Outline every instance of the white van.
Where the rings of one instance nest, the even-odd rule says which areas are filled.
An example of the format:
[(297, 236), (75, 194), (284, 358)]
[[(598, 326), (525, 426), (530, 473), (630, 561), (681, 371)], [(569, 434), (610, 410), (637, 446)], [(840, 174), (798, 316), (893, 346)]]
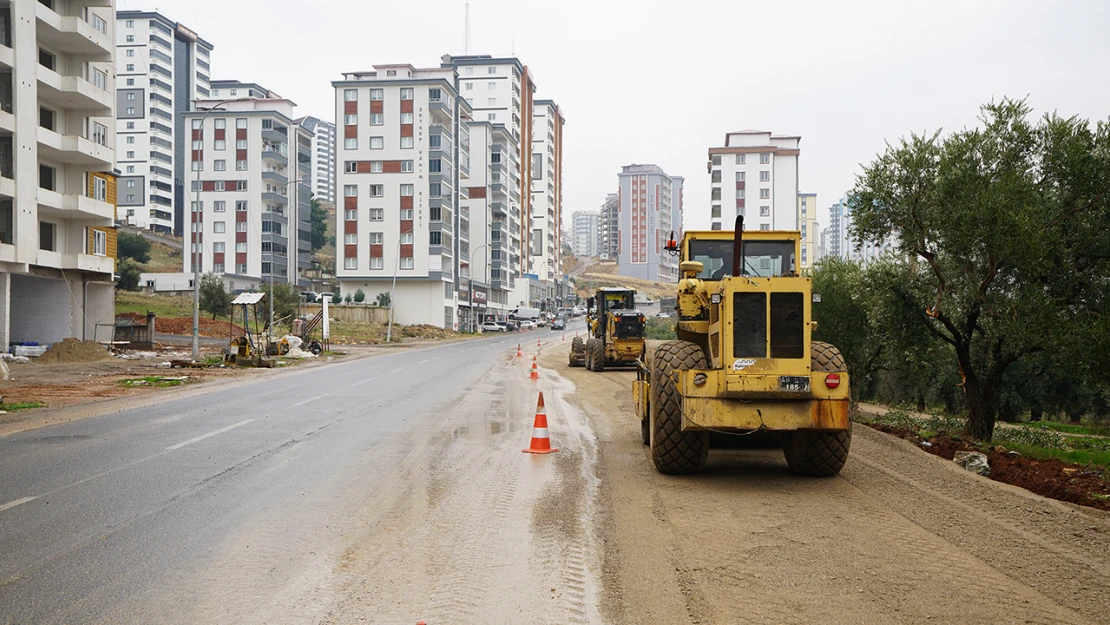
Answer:
[(540, 317), (541, 313), (538, 308), (524, 307), (518, 307), (509, 313), (508, 319), (520, 321), (523, 320), (536, 320)]

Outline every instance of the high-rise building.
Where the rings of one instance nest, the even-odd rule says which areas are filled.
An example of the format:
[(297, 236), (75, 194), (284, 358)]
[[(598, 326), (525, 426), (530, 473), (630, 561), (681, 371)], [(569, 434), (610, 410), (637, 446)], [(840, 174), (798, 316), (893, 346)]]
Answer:
[(560, 108), (552, 100), (537, 100), (533, 108), (533, 151), (531, 157), (532, 231), (531, 242), (532, 272), (542, 280), (551, 281), (561, 278), (562, 176), (562, 132), (565, 121)]
[(504, 188), (509, 216), (507, 224), (509, 240), (509, 271), (518, 276), (533, 272), (531, 237), (533, 233), (530, 185), (532, 180), (533, 118), (535, 83), (527, 67), (514, 57), (495, 57), (488, 55), (474, 55), (456, 56), (444, 55), (442, 67), (456, 69), (457, 93), (472, 107), (474, 120), (504, 125), (513, 142), (502, 163), (503, 171), (493, 171), (491, 182), (495, 191), (499, 185)]
[(711, 229), (731, 229), (736, 215), (744, 214), (746, 230), (797, 230), (798, 163), (800, 136), (776, 136), (768, 131), (749, 130), (726, 134), (724, 147), (710, 148), (708, 167), (711, 178)]
[(599, 236), (601, 232), (600, 224), (601, 214), (597, 211), (575, 211), (572, 216), (573, 223), (572, 240), (572, 248), (576, 257), (583, 258), (589, 258), (598, 256), (600, 252), (600, 245)]
[(809, 269), (818, 257), (818, 243), (817, 198), (815, 193), (799, 193), (797, 197), (797, 221), (800, 234), (800, 257), (798, 265), (801, 270)]
[[(201, 272), (221, 274), (230, 289), (243, 289), (269, 282), (299, 284), (298, 271), (309, 268), (311, 248), (310, 167), (311, 135), (294, 121), (294, 104), (286, 99), (243, 95), (214, 109), (218, 101), (198, 101), (196, 109), (183, 115), (191, 140), (189, 176), (186, 183), (190, 205), (190, 234), (183, 255), (183, 272), (193, 273), (195, 260), (199, 260)], [(270, 91), (255, 91), (271, 95)]]
[(619, 223), (620, 201), (619, 195), (614, 193), (606, 195), (606, 199), (601, 207), (599, 219), (599, 244), (600, 248), (599, 255), (602, 260), (616, 261), (619, 254), (618, 246), (619, 242)]
[(96, 334), (97, 324), (114, 318), (113, 258), (110, 245), (114, 238), (115, 208), (111, 201), (115, 177), (96, 172), (112, 172), (115, 160), (114, 89), (115, 18), (113, 2), (43, 2), (35, 0), (12, 0), (0, 6), (0, 58), (5, 69), (0, 75), (0, 306), (0, 344), (5, 348), (13, 341), (55, 342), (68, 337), (109, 340)]
[(315, 198), (323, 202), (335, 203), (335, 178), (336, 170), (335, 147), (335, 124), (310, 116), (299, 118), (296, 122), (311, 134), (312, 149), (311, 154), (311, 169), (312, 181), (311, 188)]
[(853, 218), (850, 205), (847, 197), (843, 197), (830, 207), (830, 226), (822, 232), (826, 256), (833, 256), (846, 260), (850, 260), (862, 263), (868, 263), (892, 252), (896, 241), (891, 237), (881, 242), (861, 241), (852, 235), (852, 228)]
[(163, 233), (183, 234), (187, 196), (181, 182), (187, 177), (186, 148), (189, 142), (182, 124), (182, 114), (190, 110), (193, 101), (212, 97), (209, 80), (212, 44), (202, 39), (192, 30), (156, 12), (138, 11), (118, 11), (114, 17), (117, 61), (115, 78), (117, 105), (115, 125), (120, 144), (116, 152), (116, 168), (121, 171), (119, 201), (121, 221), (136, 227)]
[(457, 98), (455, 68), (418, 69), (410, 65), (376, 65), (373, 71), (345, 73), (343, 79), (332, 82), (336, 95), (336, 120), (342, 120), (344, 132), (341, 144), (337, 140), (337, 189), (341, 189), (343, 206), (337, 212), (337, 275), (344, 295), (361, 289), (372, 302), (379, 293), (389, 293), (394, 279), (397, 287), (392, 299), (396, 323), (425, 323), (447, 328), (457, 328), (456, 240), (460, 187), (471, 173), (459, 165), (470, 156), (459, 125), (470, 116), (469, 106)]
[(617, 246), (617, 256), (620, 275), (661, 282), (671, 282), (678, 278), (678, 260), (664, 249), (667, 239), (674, 228), (675, 198), (681, 196), (682, 178), (672, 178), (656, 165), (634, 165), (623, 166), (619, 176)]

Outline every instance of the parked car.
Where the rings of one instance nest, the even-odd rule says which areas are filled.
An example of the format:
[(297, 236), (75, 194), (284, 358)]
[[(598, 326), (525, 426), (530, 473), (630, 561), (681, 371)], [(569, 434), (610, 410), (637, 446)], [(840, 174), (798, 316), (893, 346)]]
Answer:
[(536, 324), (534, 321), (527, 319), (520, 321), (520, 328), (524, 330), (530, 330), (536, 328)]
[(320, 297), (319, 293), (314, 292), (310, 291), (305, 291), (301, 293), (306, 303), (314, 303), (318, 302)]
[(481, 328), (483, 332), (506, 332), (507, 328), (503, 324), (499, 324), (498, 322), (488, 321), (482, 324)]
[(566, 326), (565, 321), (561, 318), (560, 318), (553, 321), (551, 325), (551, 330), (564, 330)]
[(658, 319), (659, 318), (671, 318), (671, 314), (667, 312), (661, 312), (657, 314)]

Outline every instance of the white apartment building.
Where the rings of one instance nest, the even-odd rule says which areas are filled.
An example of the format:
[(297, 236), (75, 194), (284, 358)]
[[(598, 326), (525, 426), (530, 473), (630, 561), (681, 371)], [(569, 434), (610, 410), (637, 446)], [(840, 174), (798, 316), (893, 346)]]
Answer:
[(711, 229), (731, 230), (737, 215), (744, 214), (746, 230), (797, 230), (798, 164), (800, 136), (776, 136), (768, 131), (749, 130), (727, 133), (724, 147), (709, 148), (708, 168), (711, 178)]
[(819, 257), (819, 226), (817, 220), (817, 196), (813, 193), (799, 193), (797, 197), (797, 213), (796, 217), (801, 240), (800, 245), (800, 252), (801, 256), (798, 263), (798, 267), (803, 270), (810, 269)]
[(599, 237), (601, 232), (600, 221), (601, 217), (599, 211), (575, 211), (572, 216), (573, 227), (572, 234), (572, 248), (576, 257), (583, 258), (591, 258), (600, 255), (600, 242)]
[(335, 180), (336, 168), (335, 145), (335, 124), (309, 116), (298, 119), (297, 123), (306, 129), (312, 135), (311, 170), (313, 179), (311, 186), (315, 198), (323, 202), (335, 203)]
[(427, 324), (456, 329), (458, 303), (455, 246), (458, 219), (460, 163), (468, 147), (460, 142), (460, 116), (469, 111), (457, 98), (454, 68), (418, 69), (410, 65), (376, 65), (372, 71), (345, 73), (343, 80), (332, 82), (336, 95), (336, 120), (342, 120), (343, 137), (337, 140), (337, 188), (342, 202), (337, 211), (337, 276), (344, 296), (361, 288), (370, 302), (380, 293), (389, 293), (395, 276), (394, 322), (405, 324)]
[(496, 193), (498, 186), (503, 187), (510, 219), (507, 223), (509, 242), (508, 268), (514, 277), (533, 272), (531, 239), (533, 230), (530, 185), (532, 179), (533, 101), (536, 86), (528, 68), (515, 57), (493, 57), (488, 55), (446, 56), (442, 58), (442, 67), (456, 69), (456, 92), (472, 107), (474, 120), (504, 125), (512, 141), (509, 151), (503, 156), (502, 167), (492, 173), (491, 183)]
[(185, 189), (174, 180), (183, 180), (187, 171), (185, 155), (187, 141), (181, 115), (190, 110), (192, 101), (210, 98), (210, 59), (213, 46), (188, 28), (156, 12), (138, 11), (119, 11), (115, 16), (115, 45), (117, 61), (116, 91), (117, 99), (116, 131), (119, 138), (116, 167), (121, 173), (118, 202), (121, 221), (130, 225), (159, 232), (181, 234), (185, 226)]
[(562, 215), (562, 132), (565, 121), (561, 110), (553, 100), (536, 100), (533, 109), (533, 133), (531, 162), (532, 228), (531, 243), (532, 271), (540, 280), (552, 282), (562, 278), (562, 241), (561, 237)]
[(67, 337), (95, 339), (97, 323), (112, 323), (114, 316), (114, 260), (107, 249), (109, 232), (114, 227), (115, 208), (108, 200), (108, 177), (94, 179), (92, 172), (111, 172), (115, 160), (114, 93), (114, 7), (112, 1), (44, 2), (37, 0), (11, 0), (0, 6), (0, 139), (0, 349), (18, 341), (55, 342)]
[(608, 194), (600, 210), (599, 231), (600, 259), (608, 261), (614, 261), (618, 259), (619, 228), (619, 218), (620, 200), (617, 193)]
[(200, 272), (221, 274), (230, 289), (244, 289), (268, 282), (299, 284), (298, 271), (309, 267), (310, 253), (311, 135), (294, 121), (294, 103), (282, 98), (256, 98), (220, 103), (215, 100), (197, 102), (197, 109), (182, 116), (190, 133), (190, 166), (187, 181), (191, 211), (189, 244), (183, 257), (183, 271), (192, 275), (194, 256), (199, 256)]
[(620, 275), (660, 282), (675, 282), (678, 277), (678, 260), (663, 248), (672, 230), (677, 236), (682, 224), (676, 228), (674, 223), (676, 214), (682, 214), (676, 207), (676, 199), (681, 198), (683, 178), (670, 176), (657, 166), (632, 164), (623, 168), (619, 175), (616, 258)]
[(852, 235), (853, 217), (850, 204), (847, 197), (842, 197), (830, 207), (830, 225), (822, 233), (824, 252), (825, 256), (832, 256), (865, 264), (892, 253), (895, 247), (895, 240), (893, 235), (882, 242), (878, 243), (867, 241), (861, 241)]

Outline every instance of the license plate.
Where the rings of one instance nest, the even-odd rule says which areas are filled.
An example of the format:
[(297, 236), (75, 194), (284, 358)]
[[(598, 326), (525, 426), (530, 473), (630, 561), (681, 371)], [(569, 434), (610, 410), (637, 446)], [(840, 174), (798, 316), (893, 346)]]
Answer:
[(780, 376), (780, 390), (796, 392), (810, 392), (810, 378), (805, 376)]

